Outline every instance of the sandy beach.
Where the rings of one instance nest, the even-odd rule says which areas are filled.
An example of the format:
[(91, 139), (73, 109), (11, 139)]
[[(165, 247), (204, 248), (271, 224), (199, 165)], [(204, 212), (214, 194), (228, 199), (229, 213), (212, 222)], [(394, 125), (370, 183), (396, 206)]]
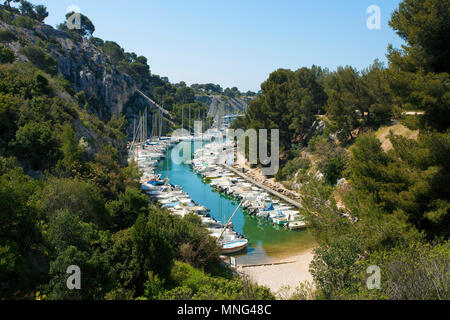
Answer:
[[(314, 255), (314, 247), (292, 257), (284, 258), (276, 261), (271, 265), (245, 267), (247, 266), (239, 266), (238, 271), (249, 276), (250, 280), (260, 285), (267, 286), (274, 294), (278, 294), (283, 288), (283, 296), (287, 297), (291, 295), (299, 285), (300, 282), (308, 281), (312, 282), (312, 277), (309, 271), (309, 267)], [(236, 162), (234, 168), (245, 168), (245, 174), (257, 181), (295, 200), (301, 199), (300, 195), (292, 190), (288, 190), (281, 184), (276, 182), (274, 178), (268, 178), (264, 176), (259, 168), (251, 169), (245, 157), (238, 152)], [(289, 286), (289, 290), (284, 289)]]
[(309, 271), (309, 265), (312, 260), (314, 255), (313, 252), (313, 248), (299, 255), (277, 261), (276, 261), (274, 265), (245, 267), (246, 266), (239, 266), (238, 271), (249, 276), (250, 280), (260, 285), (267, 286), (275, 295), (284, 287), (290, 286), (290, 289), (283, 293), (288, 296), (292, 294), (300, 282), (308, 281), (312, 282), (312, 277)]

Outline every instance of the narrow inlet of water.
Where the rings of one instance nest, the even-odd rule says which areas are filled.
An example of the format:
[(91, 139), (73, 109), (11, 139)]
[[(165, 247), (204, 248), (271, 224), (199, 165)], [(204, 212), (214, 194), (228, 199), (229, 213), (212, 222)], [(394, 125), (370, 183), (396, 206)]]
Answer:
[[(315, 246), (314, 238), (308, 230), (298, 231), (292, 231), (277, 227), (272, 226), (270, 222), (264, 219), (250, 216), (239, 209), (233, 220), (234, 230), (243, 235), (249, 240), (249, 245), (247, 251), (241, 254), (236, 256), (238, 264), (258, 264), (271, 263), (289, 257), (298, 255)], [(164, 179), (167, 175), (167, 161), (169, 165), (169, 171), (170, 183), (181, 186), (185, 192), (187, 192), (193, 201), (211, 210), (211, 216), (220, 221), (225, 222), (229, 219), (238, 205), (236, 201), (213, 191), (209, 184), (204, 183), (201, 176), (195, 174), (189, 165), (183, 164), (178, 164), (172, 161), (170, 150), (169, 153), (169, 160), (160, 161), (158, 171)], [(192, 152), (195, 145), (192, 143)], [(191, 142), (180, 142), (183, 143), (191, 143)]]

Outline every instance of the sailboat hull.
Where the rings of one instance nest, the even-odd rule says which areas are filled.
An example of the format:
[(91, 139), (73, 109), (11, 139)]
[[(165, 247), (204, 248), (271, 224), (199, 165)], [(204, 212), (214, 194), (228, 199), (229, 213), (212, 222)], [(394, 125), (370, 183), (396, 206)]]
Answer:
[(223, 244), (221, 250), (222, 254), (231, 254), (239, 252), (245, 250), (248, 246), (248, 241), (246, 240), (237, 240), (239, 241), (235, 241), (228, 243)]

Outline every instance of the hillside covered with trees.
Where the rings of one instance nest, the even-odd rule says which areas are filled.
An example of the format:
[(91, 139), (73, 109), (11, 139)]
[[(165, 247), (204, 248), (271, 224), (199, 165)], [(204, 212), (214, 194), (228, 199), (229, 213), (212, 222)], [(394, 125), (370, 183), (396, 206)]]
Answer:
[[(303, 293), (305, 297), (323, 299), (450, 299), (450, 280), (449, 275), (450, 249), (448, 240), (450, 233), (450, 162), (450, 77), (449, 60), (450, 2), (437, 0), (403, 0), (391, 17), (390, 25), (406, 43), (402, 48), (388, 47), (388, 66), (377, 60), (366, 69), (359, 71), (349, 65), (332, 71), (315, 66), (294, 71), (282, 69), (273, 72), (261, 87), (261, 93), (250, 105), (245, 117), (232, 124), (237, 128), (280, 128), (280, 143), (283, 163), (275, 178), (302, 194), (304, 209), (319, 245), (310, 268), (316, 290)], [(381, 269), (382, 285), (381, 290), (368, 290), (366, 283), (368, 266), (377, 265)], [(393, 125), (414, 133), (408, 137), (393, 131), (387, 135), (388, 144), (380, 142), (378, 129), (389, 128)]]
[[(128, 99), (138, 99), (133, 90), (139, 87), (174, 113), (181, 106), (192, 105), (194, 110), (206, 111), (205, 107), (182, 89), (151, 73), (146, 58), (125, 52), (116, 44), (91, 37), (96, 28), (87, 17), (83, 17), (83, 29), (76, 32), (60, 26), (59, 31), (41, 23), (48, 14), (45, 6), (34, 6), (26, 1), (5, 1), (0, 10), (0, 300), (68, 299), (79, 300), (132, 299), (274, 299), (269, 290), (236, 277), (221, 263), (217, 242), (211, 238), (198, 217), (190, 215), (182, 219), (148, 203), (148, 197), (140, 191), (140, 172), (135, 162), (128, 163), (126, 141), (129, 124), (125, 115), (132, 119), (135, 115)], [(67, 268), (77, 264), (83, 271), (83, 290), (66, 290)], [(121, 105), (122, 110), (112, 110), (111, 104)]]

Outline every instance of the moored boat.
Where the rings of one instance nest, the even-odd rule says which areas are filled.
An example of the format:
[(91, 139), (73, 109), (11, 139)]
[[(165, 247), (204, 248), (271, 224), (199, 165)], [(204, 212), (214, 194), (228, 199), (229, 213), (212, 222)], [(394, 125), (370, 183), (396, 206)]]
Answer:
[(246, 249), (248, 245), (248, 240), (246, 239), (240, 239), (231, 242), (225, 243), (222, 244), (222, 249), (221, 247), (222, 254), (231, 254), (236, 253), (242, 251)]

